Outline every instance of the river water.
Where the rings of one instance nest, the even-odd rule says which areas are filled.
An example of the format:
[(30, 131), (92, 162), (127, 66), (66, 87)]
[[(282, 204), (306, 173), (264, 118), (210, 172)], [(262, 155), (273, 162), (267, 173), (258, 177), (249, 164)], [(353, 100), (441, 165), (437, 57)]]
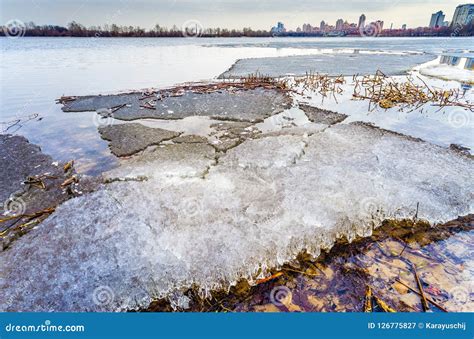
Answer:
[[(279, 266), (305, 247), (326, 244), (333, 229), (347, 225), (346, 221), (384, 210), (378, 205), (393, 207), (422, 201), (421, 212), (432, 211), (430, 220), (444, 213), (453, 218), (455, 208), (469, 204), (466, 198), (456, 205), (458, 197), (473, 191), (462, 164), (448, 162), (442, 152), (389, 135), (385, 139), (389, 152), (372, 147), (376, 132), (356, 128), (359, 133), (347, 134), (348, 127), (341, 124), (311, 145), (296, 142), (296, 153), (306, 156), (306, 164), (286, 173), (283, 167), (273, 166), (285, 190), (275, 190), (269, 180), (244, 181), (233, 169), (208, 175), (206, 184), (193, 178), (164, 187), (161, 177), (146, 183), (130, 182), (111, 185), (63, 204), (46, 226), (37, 230), (32, 242), (19, 241), (26, 253), (36, 252), (35, 258), (15, 253), (23, 262), (17, 266), (7, 257), (5, 261), (13, 277), (6, 296), (16, 296), (24, 281), (42, 294), (29, 294), (44, 304), (23, 299), (28, 311), (55, 302), (91, 302), (87, 297), (99, 283), (114, 292), (117, 302), (136, 300), (135, 295), (143, 296), (142, 282), (154, 274), (160, 283), (158, 291), (167, 293), (176, 280), (188, 288), (191, 282), (203, 282), (202, 287), (214, 288), (221, 277), (253, 276), (257, 268)], [(64, 113), (55, 101), (59, 96), (110, 93), (215, 79), (239, 59), (299, 55), (361, 52), (383, 54), (429, 53), (435, 60), (429, 66), (433, 74), (445, 74), (456, 61), (440, 55), (468, 55), (473, 38), (375, 38), (175, 39), (25, 38), (13, 39), (1, 38), (0, 83), (0, 132), (23, 135), (55, 159), (65, 161), (74, 159), (79, 172), (94, 174), (113, 167), (117, 161), (97, 132), (97, 116), (95, 112)], [(281, 278), (255, 292), (249, 302), (240, 299), (224, 304), (237, 310), (283, 310), (288, 311), (359, 310), (365, 284), (372, 285), (376, 294), (386, 293), (390, 282), (386, 278), (405, 273), (402, 280), (415, 287), (409, 266), (399, 260), (402, 253), (419, 268), (420, 275), (429, 285), (430, 291), (446, 299), (461, 292), (462, 300), (446, 301), (447, 309), (472, 311), (467, 298), (471, 296), (472, 266), (469, 261), (472, 231), (432, 245), (424, 231), (417, 233), (424, 244), (411, 243), (406, 246), (404, 237), (372, 239), (377, 249), (350, 247), (351, 262), (360, 263), (351, 276), (346, 275), (347, 262), (336, 257), (326, 268), (310, 261), (284, 268)], [(337, 103), (314, 96), (306, 99), (310, 104), (348, 113), (351, 121), (362, 120), (446, 146), (454, 141), (471, 147), (474, 120), (470, 111), (463, 110), (447, 119), (443, 112), (368, 111), (366, 102), (353, 102), (347, 89)], [(268, 162), (286, 163), (287, 152), (277, 152), (293, 145), (290, 137), (284, 144), (270, 144)], [(260, 145), (235, 158), (249, 160), (249, 168), (256, 168), (262, 157)], [(466, 88), (467, 84), (450, 77), (449, 81), (435, 78), (429, 83), (439, 87)], [(402, 299), (408, 310), (418, 310), (419, 300), (404, 291)], [(287, 113), (295, 125), (307, 123), (307, 116), (293, 109)], [(273, 295), (283, 289), (291, 297), (271, 301)], [(385, 164), (397, 164), (397, 168), (379, 166), (371, 167), (375, 158)], [(360, 279), (360, 267), (370, 270), (371, 277)], [(346, 291), (357, 294), (349, 302), (340, 296)], [(78, 288), (63, 288), (63, 281), (79, 283)], [(79, 279), (86, 266), (91, 279)], [(82, 253), (96, 253), (87, 261), (83, 262)], [(473, 71), (457, 67), (469, 79)], [(110, 258), (117, 259), (119, 270), (110, 265)], [(128, 209), (119, 208), (115, 195), (119, 198)], [(433, 173), (445, 175), (432, 175), (426, 164), (433, 164)], [(55, 291), (64, 289), (64, 293), (59, 300)], [(324, 173), (315, 165), (320, 158)], [(329, 297), (329, 303), (321, 304), (319, 299)], [(325, 274), (312, 281), (318, 270)], [(147, 307), (148, 293), (140, 306)], [(427, 259), (428, 255), (439, 256), (436, 261)], [(247, 214), (263, 222), (254, 223)], [(258, 128), (275, 128), (264, 123)], [(281, 191), (290, 198), (280, 199)], [(80, 268), (71, 271), (71, 263)], [(411, 228), (406, 237), (415, 235)], [(404, 145), (417, 148), (408, 151)], [(347, 150), (347, 156), (337, 156)], [(443, 60), (443, 68), (436, 67)]]
[(23, 37), (18, 39), (0, 38), (1, 51), (0, 70), (0, 130), (4, 133), (22, 134), (57, 160), (75, 159), (79, 170), (91, 174), (95, 174), (114, 165), (115, 159), (110, 155), (106, 143), (100, 139), (94, 122), (96, 117), (94, 112), (65, 115), (54, 101), (62, 95), (81, 95), (107, 93), (153, 87), (171, 86), (179, 83), (214, 79), (241, 58), (266, 57), (346, 52), (361, 50), (371, 53), (426, 53), (437, 55), (447, 51), (464, 53), (472, 44), (472, 38), (195, 38), (178, 39), (158, 38), (33, 38)]

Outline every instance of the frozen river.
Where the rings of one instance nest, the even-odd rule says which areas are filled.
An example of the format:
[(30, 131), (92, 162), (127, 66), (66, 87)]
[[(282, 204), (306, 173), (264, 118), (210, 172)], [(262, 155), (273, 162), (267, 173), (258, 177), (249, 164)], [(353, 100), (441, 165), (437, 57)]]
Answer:
[[(97, 134), (95, 113), (64, 114), (54, 100), (63, 95), (80, 95), (106, 93), (153, 87), (169, 86), (184, 82), (214, 79), (227, 70), (239, 59), (303, 55), (351, 53), (356, 50), (363, 53), (384, 54), (426, 53), (438, 55), (445, 51), (466, 51), (471, 44), (473, 38), (227, 38), (200, 39), (134, 38), (25, 38), (15, 39), (1, 38), (0, 87), (1, 104), (0, 111), (0, 129), (4, 132), (25, 135), (31, 142), (41, 145), (43, 151), (60, 160), (76, 159), (78, 169), (93, 174), (113, 166), (115, 160), (110, 154), (106, 144)], [(371, 62), (372, 58), (367, 58), (365, 62)]]
[[(74, 160), (79, 172), (93, 174), (104, 172), (100, 185), (86, 176), (73, 177), (71, 171), (47, 158), (35, 163), (35, 151), (21, 137), (3, 137), (4, 181), (15, 177), (25, 165), (40, 173), (50, 186), (33, 188), (30, 176), (27, 192), (9, 199), (1, 213), (17, 223), (12, 201), (30, 213), (58, 195), (58, 206), (50, 216), (17, 240), (13, 227), (9, 245), (0, 255), (7, 277), (0, 286), (7, 302), (0, 305), (0, 310), (115, 311), (149, 307), (150, 300), (165, 297), (176, 307), (189, 308), (190, 298), (183, 293), (194, 285), (202, 295), (231, 286), (244, 278), (254, 284), (304, 251), (315, 258), (342, 236), (349, 240), (367, 236), (386, 219), (418, 219), (439, 224), (473, 212), (473, 162), (462, 147), (474, 148), (472, 103), (474, 78), (466, 39), (94, 39), (2, 39), (1, 82), (1, 132), (22, 134), (58, 161)], [(323, 101), (319, 89), (304, 87), (292, 76), (284, 83), (259, 80), (261, 86), (251, 89), (252, 81), (205, 86), (184, 86), (163, 91), (104, 96), (87, 96), (63, 101), (64, 113), (55, 101), (58, 97), (111, 93), (178, 84), (185, 82), (214, 80), (233, 65), (251, 58), (253, 66), (270, 59), (282, 68), (291, 59), (314, 65), (316, 59), (328, 60), (323, 69), (330, 74), (341, 71), (340, 64), (329, 60), (357, 60), (362, 71), (375, 65), (387, 69), (390, 56), (405, 61), (404, 57), (429, 57), (422, 65), (407, 63), (411, 86), (425, 82), (430, 88), (459, 91), (459, 101), (466, 106), (436, 107), (430, 102), (400, 111), (400, 106), (370, 109), (366, 98), (354, 101), (354, 77), (337, 78), (341, 91)], [(472, 281), (472, 265), (463, 258), (464, 269), (448, 273), (456, 279), (449, 283), (465, 288), (467, 281)], [(383, 77), (384, 81), (408, 81), (398, 70), (393, 77)], [(421, 274), (438, 274), (429, 264), (419, 268)], [(97, 113), (108, 114), (104, 127)], [(464, 246), (454, 243), (456, 251), (465, 253)], [(319, 106), (339, 113), (321, 111)], [(118, 161), (113, 154), (126, 156)], [(293, 80), (293, 91), (286, 90)], [(102, 303), (104, 293), (110, 297)], [(55, 186), (48, 180), (59, 180)]]

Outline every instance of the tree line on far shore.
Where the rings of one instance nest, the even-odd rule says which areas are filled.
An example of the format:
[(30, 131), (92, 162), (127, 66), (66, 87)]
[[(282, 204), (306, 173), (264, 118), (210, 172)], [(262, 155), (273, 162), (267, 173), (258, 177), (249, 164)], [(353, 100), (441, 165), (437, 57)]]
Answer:
[[(177, 37), (190, 36), (213, 37), (240, 37), (244, 36), (253, 37), (268, 37), (272, 35), (269, 31), (261, 30), (253, 30), (250, 28), (244, 28), (240, 30), (220, 28), (208, 28), (204, 29), (198, 26), (192, 26), (183, 28), (175, 25), (171, 28), (163, 27), (157, 24), (153, 29), (147, 30), (137, 26), (122, 26), (114, 24), (101, 26), (93, 26), (87, 27), (74, 21), (65, 27), (56, 25), (37, 25), (33, 22), (25, 23), (23, 27), (16, 28), (24, 30), (23, 36), (74, 37)], [(7, 35), (8, 26), (0, 30), (0, 35)]]
[[(188, 36), (211, 37), (261, 37), (282, 36), (324, 36), (325, 32), (285, 32), (276, 34), (270, 31), (262, 30), (254, 30), (250, 28), (244, 28), (240, 30), (220, 28), (208, 28), (204, 29), (198, 25), (187, 27), (179, 27), (175, 25), (169, 29), (156, 24), (153, 29), (147, 30), (137, 26), (120, 26), (115, 24), (100, 26), (93, 26), (87, 27), (74, 21), (65, 27), (57, 25), (37, 25), (32, 22), (27, 23), (14, 27), (16, 36), (20, 30), (22, 36), (65, 37), (184, 37)], [(384, 30), (376, 35), (381, 36), (474, 36), (474, 26), (471, 24), (460, 27), (445, 27), (434, 29), (423, 27), (411, 29), (403, 29)], [(0, 36), (6, 36), (13, 27), (3, 26), (0, 30)], [(351, 32), (340, 32), (342, 36), (351, 36), (360, 35), (359, 30)]]

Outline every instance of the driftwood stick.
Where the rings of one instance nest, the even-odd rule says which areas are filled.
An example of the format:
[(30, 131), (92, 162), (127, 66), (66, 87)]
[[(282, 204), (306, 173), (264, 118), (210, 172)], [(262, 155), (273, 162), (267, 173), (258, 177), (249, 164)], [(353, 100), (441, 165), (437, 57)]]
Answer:
[(113, 113), (126, 106), (128, 105), (125, 102), (124, 104), (118, 105), (111, 108), (111, 112)]
[(142, 97), (139, 98), (140, 102), (142, 100), (149, 99), (155, 97), (155, 94), (149, 94), (151, 95), (146, 95)]
[(417, 272), (416, 267), (414, 264), (412, 264), (413, 270), (417, 284), (418, 287), (420, 291), (420, 293), (423, 309), (426, 312), (430, 310), (424, 293), (422, 285)]
[[(396, 281), (404, 286), (414, 293), (420, 296), (421, 296), (421, 293), (416, 290), (405, 283), (398, 279), (396, 279)], [(448, 312), (445, 308), (430, 298), (426, 298), (427, 301), (444, 312)]]
[[(45, 214), (50, 214), (54, 212), (55, 208), (53, 207), (51, 208), (47, 208), (43, 210), (29, 214), (23, 214), (9, 217), (2, 219), (0, 219), (0, 223), (1, 223), (16, 219), (20, 219), (27, 218), (27, 220), (31, 220), (35, 218), (39, 217)], [(0, 236), (3, 236), (6, 232), (7, 234), (8, 229), (0, 233)]]

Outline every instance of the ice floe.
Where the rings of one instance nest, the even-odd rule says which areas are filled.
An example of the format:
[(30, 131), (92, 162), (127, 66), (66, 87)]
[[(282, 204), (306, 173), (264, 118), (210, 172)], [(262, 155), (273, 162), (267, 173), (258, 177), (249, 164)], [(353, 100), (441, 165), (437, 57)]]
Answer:
[(452, 56), (448, 55), (440, 56), (435, 60), (428, 62), (415, 68), (423, 75), (446, 80), (452, 80), (464, 83), (474, 84), (474, 55), (472, 54), (462, 54), (459, 56)]
[[(303, 103), (349, 116), (341, 123), (348, 123), (359, 121), (375, 124), (376, 126), (418, 138), (446, 147), (452, 144), (461, 145), (470, 149), (474, 150), (474, 113), (465, 108), (448, 106), (444, 107), (434, 106), (429, 103), (421, 106), (402, 110), (398, 107), (386, 109), (373, 105), (369, 106), (368, 100), (354, 100), (352, 96), (354, 89), (353, 77), (345, 77), (346, 83), (341, 85), (342, 93), (335, 95), (336, 99), (331, 96), (323, 97), (316, 91), (304, 91), (303, 95), (296, 95), (294, 100)], [(474, 99), (474, 92), (471, 88), (465, 92), (460, 88), (461, 84), (456, 81), (446, 81), (439, 79), (428, 78), (420, 74), (415, 69), (410, 79), (416, 84), (421, 84), (424, 80), (430, 87), (448, 90), (459, 89), (463, 101), (472, 103)], [(406, 76), (391, 76), (392, 81), (403, 82), (407, 81)]]
[[(199, 143), (158, 146), (151, 151), (129, 160), (137, 163), (125, 163), (112, 177), (134, 176), (142, 173), (148, 176), (146, 181), (111, 182), (95, 192), (70, 200), (59, 207), (55, 214), (0, 254), (4, 270), (0, 284), (2, 291), (1, 311), (20, 311), (114, 311), (147, 306), (152, 297), (172, 296), (180, 300), (179, 291), (195, 285), (204, 292), (227, 287), (243, 277), (251, 280), (263, 275), (268, 267), (277, 267), (305, 249), (316, 257), (322, 248), (329, 248), (338, 235), (352, 239), (357, 235), (366, 235), (385, 218), (413, 217), (418, 209), (418, 217), (434, 222), (446, 221), (474, 211), (473, 159), (441, 147), (362, 124), (337, 124), (312, 134), (263, 136), (243, 143), (229, 150), (218, 159), (212, 159), (213, 149)], [(171, 149), (184, 146), (192, 148)]]
[(377, 70), (382, 69), (387, 75), (404, 74), (416, 65), (435, 59), (433, 55), (425, 54), (390, 54), (360, 53), (356, 50), (352, 53), (321, 54), (311, 55), (302, 55), (283, 57), (255, 58), (250, 58), (238, 60), (229, 70), (220, 75), (221, 78), (237, 78), (246, 76), (257, 73), (274, 77), (290, 75), (302, 76), (309, 72), (315, 72), (331, 75), (331, 76), (361, 74), (374, 74)]

